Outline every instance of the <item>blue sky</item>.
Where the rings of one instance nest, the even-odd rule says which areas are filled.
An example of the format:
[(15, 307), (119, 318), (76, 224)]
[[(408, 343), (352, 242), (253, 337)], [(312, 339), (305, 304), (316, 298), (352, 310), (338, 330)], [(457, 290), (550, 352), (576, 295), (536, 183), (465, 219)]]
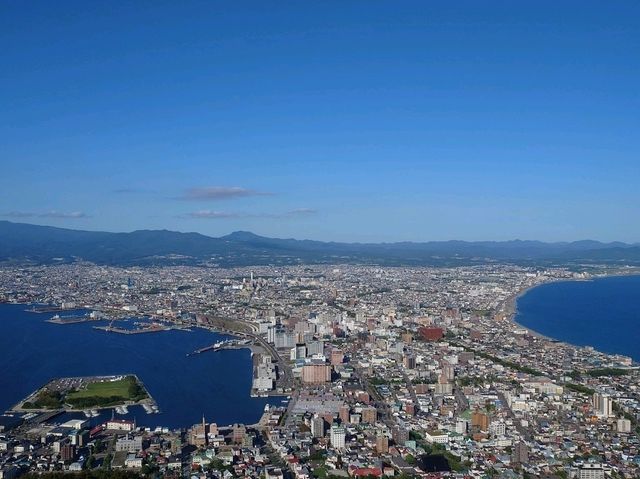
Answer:
[(76, 228), (118, 231), (162, 228), (218, 235), (241, 229), (271, 236), (347, 241), (475, 239), (608, 240), (640, 241), (640, 2), (628, 1), (309, 2), (144, 2), (26, 2), (12, 0), (0, 3), (0, 43), (4, 46), (0, 74), (0, 219)]

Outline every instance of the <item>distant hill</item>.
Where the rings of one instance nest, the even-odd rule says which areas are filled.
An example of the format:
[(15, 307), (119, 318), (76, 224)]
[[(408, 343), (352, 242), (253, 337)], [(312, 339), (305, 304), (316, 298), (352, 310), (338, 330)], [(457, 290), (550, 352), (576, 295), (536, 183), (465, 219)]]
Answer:
[(547, 265), (578, 263), (600, 263), (640, 265), (640, 244), (612, 243), (585, 241), (550, 243), (518, 240), (498, 242), (484, 241), (475, 242), (457, 241), (377, 243), (344, 243), (289, 239), (268, 238), (241, 230), (219, 238), (210, 237), (196, 233), (183, 233), (164, 230), (142, 230), (126, 233), (94, 232), (0, 221), (0, 262), (43, 264), (81, 260), (108, 265), (199, 264), (206, 262), (224, 266), (341, 263), (420, 266), (420, 265), (444, 266), (498, 262)]

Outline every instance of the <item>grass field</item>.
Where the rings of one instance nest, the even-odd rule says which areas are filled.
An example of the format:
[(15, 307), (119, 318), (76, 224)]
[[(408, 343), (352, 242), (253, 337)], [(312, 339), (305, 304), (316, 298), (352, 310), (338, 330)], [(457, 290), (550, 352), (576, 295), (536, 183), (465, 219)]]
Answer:
[(72, 400), (82, 398), (108, 398), (119, 397), (128, 400), (135, 400), (135, 396), (139, 396), (139, 390), (135, 387), (138, 381), (132, 376), (128, 376), (120, 380), (116, 381), (95, 382), (90, 384), (84, 389), (72, 392), (67, 395), (67, 399)]
[(119, 380), (113, 381), (108, 380), (92, 382), (80, 389), (50, 390), (45, 387), (22, 404), (23, 409), (42, 409), (46, 410), (57, 409), (67, 409), (71, 407), (77, 409), (91, 408), (96, 407), (101, 408), (136, 403), (149, 397), (145, 389), (135, 376), (129, 375)]

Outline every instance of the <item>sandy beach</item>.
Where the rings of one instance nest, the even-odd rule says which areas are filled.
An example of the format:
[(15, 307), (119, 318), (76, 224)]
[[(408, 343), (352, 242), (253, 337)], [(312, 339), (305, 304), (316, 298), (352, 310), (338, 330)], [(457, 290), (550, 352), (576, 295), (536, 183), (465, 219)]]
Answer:
[(507, 320), (511, 322), (515, 327), (527, 330), (529, 334), (535, 337), (558, 343), (562, 343), (571, 344), (542, 334), (517, 322), (516, 319), (518, 311), (517, 308), (517, 302), (519, 298), (525, 295), (531, 290), (540, 286), (548, 284), (564, 282), (583, 282), (610, 277), (639, 275), (640, 271), (634, 268), (628, 271), (623, 271), (613, 272), (588, 278), (557, 278), (544, 281), (524, 288), (508, 298), (503, 304), (501, 310), (505, 315)]

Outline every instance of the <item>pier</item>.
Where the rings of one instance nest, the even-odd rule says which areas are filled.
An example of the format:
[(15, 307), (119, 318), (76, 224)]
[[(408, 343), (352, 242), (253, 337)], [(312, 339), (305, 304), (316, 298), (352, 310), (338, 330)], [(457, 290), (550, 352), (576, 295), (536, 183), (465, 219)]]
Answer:
[(33, 307), (25, 310), (28, 312), (41, 314), (43, 313), (60, 312), (64, 311), (68, 311), (71, 309), (67, 309), (57, 306), (45, 306), (37, 307)]
[(217, 351), (225, 349), (239, 349), (243, 348), (250, 347), (251, 343), (249, 340), (227, 340), (219, 342), (198, 349), (192, 352), (187, 354), (187, 356), (191, 356), (209, 351)]
[(156, 323), (151, 323), (148, 325), (131, 329), (115, 327), (110, 324), (107, 326), (94, 326), (94, 329), (115, 333), (128, 335), (159, 332), (165, 331), (176, 330), (190, 332), (191, 330), (186, 327), (171, 325), (163, 325)]
[(86, 314), (82, 315), (76, 315), (62, 316), (56, 315), (49, 319), (44, 321), (55, 324), (73, 324), (86, 322), (100, 320), (101, 318), (91, 316), (90, 314)]

